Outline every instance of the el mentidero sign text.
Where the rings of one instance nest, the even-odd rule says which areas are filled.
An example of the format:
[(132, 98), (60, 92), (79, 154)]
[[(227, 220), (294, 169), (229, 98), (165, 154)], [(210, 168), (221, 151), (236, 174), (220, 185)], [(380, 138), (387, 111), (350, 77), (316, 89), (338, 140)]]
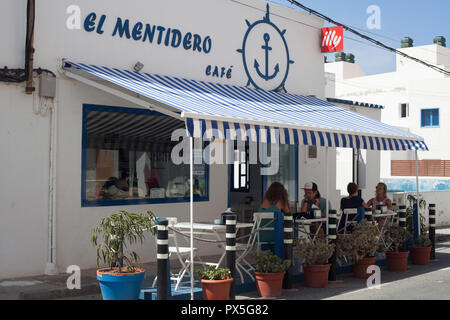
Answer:
[[(208, 54), (211, 50), (212, 46), (212, 41), (210, 36), (202, 36), (198, 34), (187, 32), (183, 33), (179, 29), (148, 24), (150, 23), (136, 22), (134, 25), (130, 23), (129, 19), (123, 19), (119, 17), (116, 20), (114, 28), (111, 34), (113, 37), (117, 37), (131, 39), (138, 41), (147, 42), (151, 44), (163, 45), (167, 47), (180, 48), (196, 52)], [(107, 16), (102, 14), (98, 20), (97, 18), (97, 14), (93, 11), (84, 19), (84, 30), (88, 32), (94, 32), (94, 31), (100, 35), (104, 35), (104, 27)]]

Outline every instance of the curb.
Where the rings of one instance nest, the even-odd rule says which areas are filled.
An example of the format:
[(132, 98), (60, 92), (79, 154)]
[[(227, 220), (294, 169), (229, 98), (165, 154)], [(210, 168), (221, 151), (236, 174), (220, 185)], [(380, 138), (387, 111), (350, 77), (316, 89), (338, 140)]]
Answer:
[(82, 287), (82, 289), (76, 289), (70, 290), (65, 287), (63, 288), (58, 288), (47, 290), (32, 290), (19, 293), (19, 300), (44, 300), (59, 299), (75, 297), (101, 293), (100, 288), (98, 283), (94, 284), (89, 284)]

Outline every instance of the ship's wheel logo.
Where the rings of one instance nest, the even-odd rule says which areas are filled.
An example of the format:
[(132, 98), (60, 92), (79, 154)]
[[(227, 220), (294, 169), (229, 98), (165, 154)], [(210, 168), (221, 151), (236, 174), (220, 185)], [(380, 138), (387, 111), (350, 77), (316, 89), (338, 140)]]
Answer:
[(285, 37), (286, 30), (280, 30), (270, 19), (269, 5), (267, 3), (267, 12), (263, 19), (257, 21), (252, 24), (247, 20), (246, 21), (248, 28), (243, 40), (243, 46), (236, 51), (242, 54), (244, 67), (248, 80), (247, 86), (252, 84), (256, 89), (275, 90), (285, 89), (285, 83), (289, 72), (290, 64), (295, 63), (290, 59), (288, 47)]

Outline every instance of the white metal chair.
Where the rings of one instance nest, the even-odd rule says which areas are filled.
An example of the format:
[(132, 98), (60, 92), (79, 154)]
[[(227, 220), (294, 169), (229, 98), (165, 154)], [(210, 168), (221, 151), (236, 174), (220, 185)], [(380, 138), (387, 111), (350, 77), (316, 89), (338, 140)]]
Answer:
[[(170, 230), (178, 222), (176, 217), (167, 217), (169, 229), (168, 235), (169, 245), (169, 260), (172, 255), (175, 255), (182, 267), (181, 268), (178, 273), (174, 273), (170, 272), (170, 280), (176, 282), (175, 291), (177, 291), (180, 284), (185, 276), (190, 276), (190, 272), (189, 269), (191, 265), (190, 256), (191, 251), (190, 247), (179, 247), (177, 236), (175, 232)], [(194, 259), (196, 258), (197, 248), (193, 248), (194, 254)], [(157, 281), (157, 277), (155, 277), (152, 286), (154, 288)], [(155, 239), (155, 245), (156, 243), (156, 236)]]
[[(272, 242), (264, 242), (260, 241), (260, 231), (274, 231), (274, 226), (268, 226), (274, 222), (274, 213), (261, 212), (257, 212), (253, 214), (253, 219), (254, 223), (246, 243), (237, 243), (236, 248), (237, 252), (241, 252), (236, 259), (236, 269), (240, 276), (242, 283), (243, 281), (243, 275), (242, 271), (248, 274), (253, 281), (256, 281), (252, 273), (255, 269), (253, 265), (246, 259), (249, 254), (256, 248), (257, 253), (259, 256), (261, 245), (266, 244), (272, 244)], [(270, 220), (264, 223), (263, 220)]]
[[(340, 234), (348, 234), (347, 230), (349, 226), (352, 226), (358, 223), (357, 218), (358, 220), (358, 209), (356, 208), (351, 208), (349, 209), (344, 209), (341, 214), (340, 217), (338, 224), (338, 228), (337, 233)], [(345, 221), (342, 227), (341, 226), (341, 221)], [(350, 216), (353, 215), (352, 217)]]

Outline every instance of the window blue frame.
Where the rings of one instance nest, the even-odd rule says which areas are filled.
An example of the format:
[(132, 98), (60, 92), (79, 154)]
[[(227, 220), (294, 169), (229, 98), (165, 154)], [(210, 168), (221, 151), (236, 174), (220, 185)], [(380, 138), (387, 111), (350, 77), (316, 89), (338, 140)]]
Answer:
[[(117, 206), (132, 205), (154, 204), (175, 203), (190, 202), (190, 197), (174, 198), (148, 199), (113, 200), (99, 201), (88, 201), (86, 198), (86, 152), (87, 138), (86, 129), (87, 111), (100, 111), (124, 113), (154, 115), (167, 117), (165, 115), (151, 110), (132, 108), (87, 104), (83, 104), (82, 127), (82, 141), (81, 164), (81, 207)], [(205, 163), (205, 196), (200, 196), (194, 195), (194, 202), (204, 202), (209, 201), (209, 188), (210, 184), (209, 177), (209, 165)]]
[(428, 109), (421, 109), (421, 126), (422, 128), (431, 127), (439, 127), (440, 125), (439, 108), (432, 108)]

